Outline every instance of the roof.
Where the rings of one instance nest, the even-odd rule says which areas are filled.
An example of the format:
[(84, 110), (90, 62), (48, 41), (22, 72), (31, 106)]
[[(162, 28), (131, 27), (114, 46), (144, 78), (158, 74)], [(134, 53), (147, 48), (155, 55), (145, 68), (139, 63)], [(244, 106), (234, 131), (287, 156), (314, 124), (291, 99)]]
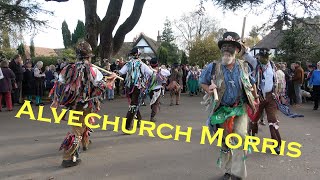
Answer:
[(58, 56), (62, 57), (63, 55), (63, 51), (66, 49), (64, 48), (61, 48), (57, 49), (53, 49)]
[(159, 43), (151, 38), (142, 33), (141, 33), (139, 37), (136, 41), (135, 43), (134, 41), (133, 47), (137, 45), (142, 38), (144, 39), (151, 48), (153, 51), (154, 52), (156, 53), (159, 47), (160, 47), (160, 43)]
[(124, 42), (119, 51), (115, 56), (115, 58), (118, 58), (123, 57), (123, 58), (127, 57), (129, 53), (132, 48), (134, 43), (132, 42)]
[[(41, 47), (35, 47), (35, 55), (36, 57), (41, 56), (47, 56), (45, 57), (52, 56), (58, 56), (54, 49)], [(30, 46), (25, 46), (25, 52), (26, 58), (31, 58), (30, 51)]]
[(263, 48), (276, 49), (279, 45), (284, 35), (285, 30), (272, 30), (271, 32), (255, 45), (252, 49), (258, 49)]

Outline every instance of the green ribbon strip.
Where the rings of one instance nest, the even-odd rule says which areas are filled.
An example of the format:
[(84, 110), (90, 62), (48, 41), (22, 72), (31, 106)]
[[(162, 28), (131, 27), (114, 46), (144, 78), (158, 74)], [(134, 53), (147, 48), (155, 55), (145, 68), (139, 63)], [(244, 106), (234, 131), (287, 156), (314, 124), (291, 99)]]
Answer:
[(235, 107), (231, 107), (223, 106), (218, 109), (210, 118), (212, 126), (213, 125), (217, 124), (221, 124), (223, 123), (229, 118), (233, 116), (240, 116), (244, 114), (245, 112), (243, 108), (243, 104), (242, 103)]

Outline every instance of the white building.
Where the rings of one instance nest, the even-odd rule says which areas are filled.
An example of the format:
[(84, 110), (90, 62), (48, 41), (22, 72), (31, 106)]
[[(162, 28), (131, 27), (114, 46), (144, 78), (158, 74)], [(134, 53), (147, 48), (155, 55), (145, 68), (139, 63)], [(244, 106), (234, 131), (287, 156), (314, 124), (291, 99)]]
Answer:
[(147, 36), (142, 33), (141, 33), (137, 40), (133, 43), (133, 47), (138, 47), (141, 52), (141, 54), (140, 58), (143, 59), (149, 60), (154, 57), (156, 57), (157, 51), (160, 46), (160, 37), (158, 34), (157, 41), (154, 40)]

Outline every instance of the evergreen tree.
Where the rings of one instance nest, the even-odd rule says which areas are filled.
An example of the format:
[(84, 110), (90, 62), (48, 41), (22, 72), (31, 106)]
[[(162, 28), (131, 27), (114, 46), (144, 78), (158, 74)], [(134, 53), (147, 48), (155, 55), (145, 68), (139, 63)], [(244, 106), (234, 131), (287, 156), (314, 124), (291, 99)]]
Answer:
[(318, 55), (319, 53), (320, 45), (316, 38), (319, 35), (312, 30), (304, 28), (292, 28), (285, 31), (284, 30), (284, 35), (280, 42), (279, 47), (279, 49), (276, 58), (281, 61), (286, 61), (284, 62), (290, 63), (298, 61), (307, 62), (305, 61), (317, 62)]
[(179, 61), (179, 50), (177, 46), (173, 41), (175, 40), (175, 37), (174, 37), (171, 25), (171, 22), (167, 19), (166, 18), (164, 25), (164, 29), (161, 37), (162, 41), (161, 46), (162, 48), (167, 50), (167, 58), (166, 63), (167, 63), (171, 64)]
[(158, 58), (160, 59), (160, 63), (163, 64), (165, 64), (165, 66), (168, 62), (168, 51), (165, 47), (161, 46), (160, 46), (158, 50)]
[(2, 41), (1, 44), (2, 42), (2, 47), (0, 48), (6, 49), (10, 49), (11, 45), (10, 47), (10, 39), (8, 31), (4, 30), (2, 30), (2, 39), (1, 37)]
[(71, 33), (68, 27), (68, 25), (66, 21), (63, 21), (62, 26), (61, 30), (62, 29), (63, 42), (66, 49), (72, 46), (71, 35)]
[(167, 50), (168, 53), (167, 62), (168, 63), (170, 64), (175, 63), (179, 61), (179, 51), (178, 47), (174, 44), (173, 43), (163, 42), (162, 44), (161, 42), (161, 47)]
[(181, 64), (188, 64), (188, 58), (185, 52), (186, 51), (181, 51)]
[(79, 41), (77, 40), (84, 39), (85, 37), (85, 24), (81, 21), (79, 19), (75, 30), (74, 29), (74, 33), (72, 35), (72, 43), (73, 45), (77, 43)]
[(164, 25), (164, 30), (163, 30), (161, 38), (163, 42), (171, 43), (172, 42), (175, 40), (175, 37), (174, 37), (171, 25), (171, 22), (167, 19), (166, 18)]
[(33, 39), (31, 39), (30, 46), (30, 54), (31, 58), (35, 57), (35, 48)]
[(19, 55), (20, 54), (24, 60), (26, 58), (24, 44), (22, 43), (18, 46), (17, 50)]

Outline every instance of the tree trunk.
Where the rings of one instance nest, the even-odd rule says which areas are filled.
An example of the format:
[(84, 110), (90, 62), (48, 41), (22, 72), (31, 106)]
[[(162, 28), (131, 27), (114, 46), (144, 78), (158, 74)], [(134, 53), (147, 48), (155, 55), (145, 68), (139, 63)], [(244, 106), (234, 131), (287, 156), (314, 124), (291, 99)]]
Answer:
[(99, 30), (99, 26), (101, 21), (99, 17), (96, 12), (97, 8), (97, 0), (82, 0), (84, 1), (85, 13), (85, 26), (86, 34), (85, 38), (86, 40), (92, 47), (94, 50), (97, 46), (98, 42)]
[(116, 55), (118, 53), (122, 46), (125, 39), (126, 34), (130, 32), (135, 26), (138, 22), (141, 16), (144, 4), (146, 0), (135, 0), (134, 6), (132, 11), (130, 15), (126, 20), (118, 29), (114, 37), (113, 42), (113, 50), (112, 55)]
[(126, 35), (128, 33), (133, 29), (138, 22), (141, 16), (143, 7), (146, 0), (135, 0), (132, 12), (126, 20), (118, 29), (113, 39), (113, 32), (115, 27), (119, 20), (123, 2), (123, 0), (110, 0), (108, 8), (104, 18), (101, 21), (96, 12), (97, 8), (97, 0), (82, 0), (84, 1), (86, 21), (86, 39), (91, 45), (94, 50), (97, 47), (99, 35), (100, 35), (99, 55), (102, 59), (107, 58), (108, 60), (112, 56), (118, 53), (122, 46)]
[(105, 58), (109, 59), (111, 57), (113, 49), (113, 38), (112, 33), (119, 19), (123, 2), (123, 0), (110, 0), (110, 2), (106, 14), (101, 23), (100, 30), (100, 55), (101, 59)]

